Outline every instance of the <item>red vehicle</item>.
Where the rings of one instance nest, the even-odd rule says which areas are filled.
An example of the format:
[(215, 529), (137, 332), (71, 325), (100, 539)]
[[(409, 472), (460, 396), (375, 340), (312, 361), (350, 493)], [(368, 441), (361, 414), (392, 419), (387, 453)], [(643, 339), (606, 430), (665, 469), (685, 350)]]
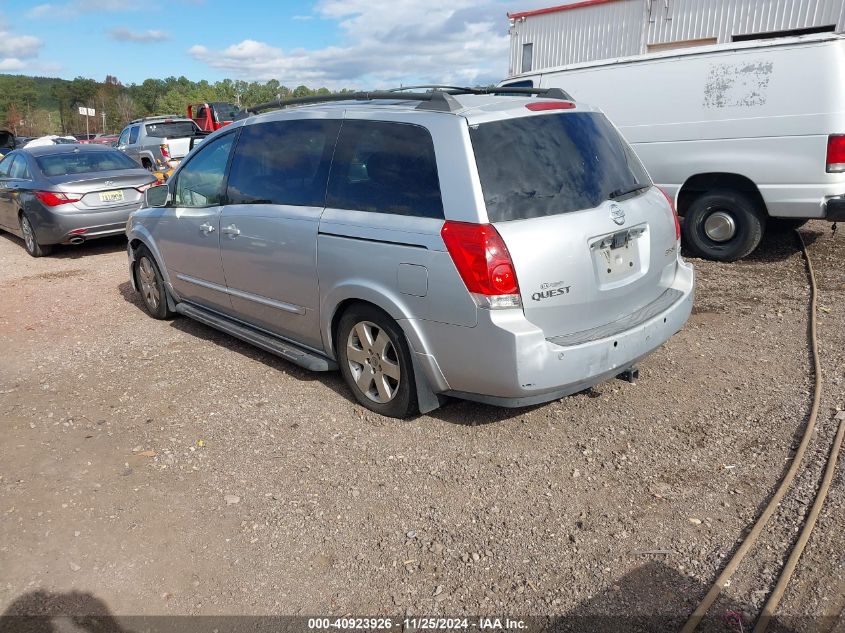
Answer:
[(188, 105), (187, 112), (187, 116), (193, 120), (203, 131), (212, 132), (233, 122), (236, 114), (239, 110), (234, 104), (223, 102), (209, 102), (211, 103), (193, 104)]

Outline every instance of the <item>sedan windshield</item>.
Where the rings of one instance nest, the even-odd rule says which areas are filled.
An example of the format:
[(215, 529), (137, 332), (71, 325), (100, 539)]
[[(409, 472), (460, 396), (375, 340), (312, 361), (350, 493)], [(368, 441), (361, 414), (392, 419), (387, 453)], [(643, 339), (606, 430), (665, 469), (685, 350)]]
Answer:
[(73, 152), (39, 156), (35, 160), (41, 170), (45, 176), (60, 176), (98, 172), (132, 169), (141, 169), (138, 164), (121, 152), (115, 150), (102, 152)]

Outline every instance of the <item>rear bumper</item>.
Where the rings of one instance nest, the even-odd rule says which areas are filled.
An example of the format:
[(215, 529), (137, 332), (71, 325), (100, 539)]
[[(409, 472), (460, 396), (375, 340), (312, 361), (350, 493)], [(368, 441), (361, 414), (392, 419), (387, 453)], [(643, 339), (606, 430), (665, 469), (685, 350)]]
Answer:
[(130, 214), (139, 208), (140, 204), (134, 204), (105, 211), (95, 211), (89, 212), (78, 210), (61, 212), (43, 209), (38, 213), (29, 214), (39, 243), (44, 244), (51, 244), (68, 243), (72, 237), (80, 237), (86, 240), (122, 234), (125, 232), (126, 223)]
[(508, 407), (527, 406), (553, 400), (582, 390), (611, 378), (634, 365), (652, 352), (683, 327), (691, 312), (694, 295), (694, 271), (689, 264), (680, 261), (672, 288), (674, 301), (658, 310), (643, 310), (641, 320), (631, 319), (625, 328), (611, 327), (596, 330), (595, 337), (577, 337), (578, 344), (558, 344), (546, 338), (541, 330), (525, 319), (520, 310), (489, 311), (479, 310), (479, 324), (471, 328), (434, 324), (426, 325), (426, 340), (431, 342), (429, 353), (436, 358), (449, 389), (444, 393), (467, 399)]

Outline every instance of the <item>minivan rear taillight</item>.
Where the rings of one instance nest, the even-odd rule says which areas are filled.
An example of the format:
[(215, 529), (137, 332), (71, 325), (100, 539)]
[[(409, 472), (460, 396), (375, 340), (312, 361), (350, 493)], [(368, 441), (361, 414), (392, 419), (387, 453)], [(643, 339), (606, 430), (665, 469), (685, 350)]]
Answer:
[(828, 139), (826, 162), (826, 172), (833, 173), (845, 172), (845, 135), (831, 135)]
[(666, 199), (670, 207), (674, 222), (675, 230), (675, 236), (676, 240), (679, 240), (681, 236), (681, 230), (680, 226), (679, 219), (675, 206), (672, 200), (668, 194), (662, 189), (658, 187), (660, 191)]
[(479, 307), (493, 309), (519, 307), (521, 304), (518, 284), (512, 260), (505, 244), (493, 225), (448, 221), (442, 227), (441, 236), (452, 259), (464, 283)]

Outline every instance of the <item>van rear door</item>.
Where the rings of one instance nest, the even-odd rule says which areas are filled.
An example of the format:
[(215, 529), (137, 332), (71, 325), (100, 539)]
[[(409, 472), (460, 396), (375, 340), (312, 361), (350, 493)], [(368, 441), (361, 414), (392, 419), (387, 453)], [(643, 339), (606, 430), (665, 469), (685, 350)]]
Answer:
[(489, 220), (503, 239), (512, 258), (526, 318), (543, 330), (547, 338), (587, 331), (621, 319), (652, 304), (662, 304), (676, 273), (678, 240), (674, 214), (665, 196), (654, 186), (635, 154), (602, 113), (575, 109), (514, 117), (470, 125), (470, 134)]

